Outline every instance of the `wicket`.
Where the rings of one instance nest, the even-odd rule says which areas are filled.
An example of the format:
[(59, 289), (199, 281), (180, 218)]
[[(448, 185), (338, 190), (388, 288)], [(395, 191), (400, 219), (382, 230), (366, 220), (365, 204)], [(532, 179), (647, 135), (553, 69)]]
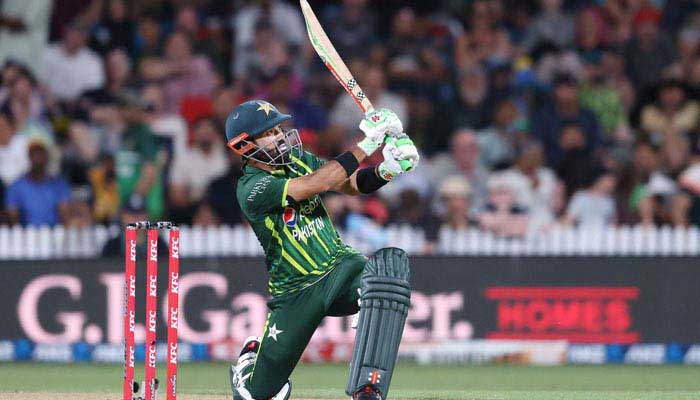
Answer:
[(135, 348), (134, 332), (135, 328), (136, 264), (136, 242), (137, 230), (147, 230), (146, 306), (145, 374), (143, 389), (144, 395), (138, 400), (155, 400), (158, 384), (156, 377), (157, 279), (158, 257), (158, 234), (160, 229), (169, 231), (167, 319), (167, 377), (166, 396), (167, 400), (177, 400), (177, 390), (178, 315), (179, 311), (178, 297), (179, 267), (179, 230), (173, 223), (163, 221), (152, 224), (145, 220), (127, 225), (125, 232), (125, 287), (124, 332), (125, 355), (123, 393), (123, 400), (133, 400), (140, 387), (134, 380)]

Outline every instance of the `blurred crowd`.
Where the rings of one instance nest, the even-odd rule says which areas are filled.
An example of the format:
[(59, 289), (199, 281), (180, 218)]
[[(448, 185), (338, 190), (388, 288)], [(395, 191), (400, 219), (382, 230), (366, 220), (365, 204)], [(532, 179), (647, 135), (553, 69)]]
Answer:
[[(327, 207), (342, 228), (379, 240), (386, 224), (408, 224), (425, 230), (428, 241), (435, 240), (441, 227), (459, 228), (477, 227), (510, 237), (548, 229), (554, 224), (593, 226), (632, 224), (683, 226), (700, 222), (700, 4), (691, 0), (474, 0), (400, 1), (337, 0), (311, 2), (330, 38), (375, 106), (394, 109), (423, 154), (421, 166), (369, 197), (326, 196)], [(290, 124), (300, 130), (305, 148), (323, 157), (333, 157), (358, 139), (361, 112), (333, 78), (310, 47), (297, 1), (144, 0), (3, 0), (0, 7), (0, 224), (85, 226), (116, 223), (145, 217), (195, 225), (239, 224), (243, 221), (235, 199), (235, 182), (240, 175), (241, 160), (225, 149), (223, 126), (227, 114), (238, 102), (262, 97), (293, 116)]]

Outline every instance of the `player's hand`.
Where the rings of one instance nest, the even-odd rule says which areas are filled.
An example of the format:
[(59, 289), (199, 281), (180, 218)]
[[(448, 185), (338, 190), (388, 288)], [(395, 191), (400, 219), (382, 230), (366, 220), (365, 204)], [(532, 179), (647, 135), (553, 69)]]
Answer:
[(393, 179), (402, 173), (412, 171), (417, 167), (420, 158), (417, 150), (411, 139), (406, 136), (399, 139), (388, 138), (382, 152), (385, 160), (378, 166), (378, 172), (380, 177), (388, 181)]
[(403, 127), (401, 122), (396, 114), (390, 110), (386, 109), (382, 109), (372, 111), (366, 114), (364, 119), (359, 123), (359, 129), (365, 134), (365, 138), (357, 144), (368, 156), (381, 146), (386, 136), (395, 136), (402, 133)]

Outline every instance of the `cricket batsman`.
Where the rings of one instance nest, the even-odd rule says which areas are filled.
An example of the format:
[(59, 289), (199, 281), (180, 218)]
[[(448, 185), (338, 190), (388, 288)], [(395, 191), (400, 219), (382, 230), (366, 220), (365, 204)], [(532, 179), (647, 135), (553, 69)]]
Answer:
[[(237, 184), (237, 200), (265, 252), (271, 298), (268, 302), (269, 313), (261, 336), (248, 338), (235, 366), (229, 368), (233, 400), (288, 399), (291, 392), (290, 376), (314, 332), (325, 316), (344, 316), (359, 313), (354, 349), (346, 391), (353, 399), (378, 400), (386, 398), (410, 301), (408, 258), (403, 250), (395, 248), (381, 249), (368, 259), (342, 241), (335, 229), (320, 197), (325, 192), (334, 191), (352, 195), (372, 193), (400, 174), (413, 170), (418, 166), (419, 156), (413, 143), (403, 132), (402, 123), (392, 111), (385, 109), (368, 112), (358, 126), (365, 137), (347, 151), (327, 162), (304, 150), (297, 129), (285, 130), (280, 125), (292, 116), (281, 113), (271, 103), (261, 100), (251, 100), (238, 105), (226, 119), (227, 146), (244, 159), (243, 174)], [(383, 161), (375, 166), (360, 168), (360, 164), (383, 145)]]

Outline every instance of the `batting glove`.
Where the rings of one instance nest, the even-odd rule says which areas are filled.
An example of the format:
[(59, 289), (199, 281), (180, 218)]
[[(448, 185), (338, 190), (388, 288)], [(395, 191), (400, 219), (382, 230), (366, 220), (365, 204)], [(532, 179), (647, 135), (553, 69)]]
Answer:
[(395, 136), (403, 133), (403, 127), (401, 122), (393, 111), (386, 109), (382, 109), (372, 111), (366, 114), (364, 119), (359, 123), (359, 129), (365, 134), (365, 138), (357, 144), (368, 157), (381, 146), (386, 136)]
[(379, 164), (378, 168), (379, 176), (388, 181), (393, 179), (400, 174), (414, 170), (418, 165), (420, 158), (417, 149), (410, 138), (405, 136), (400, 139), (387, 139), (386, 144), (382, 152), (385, 160)]

